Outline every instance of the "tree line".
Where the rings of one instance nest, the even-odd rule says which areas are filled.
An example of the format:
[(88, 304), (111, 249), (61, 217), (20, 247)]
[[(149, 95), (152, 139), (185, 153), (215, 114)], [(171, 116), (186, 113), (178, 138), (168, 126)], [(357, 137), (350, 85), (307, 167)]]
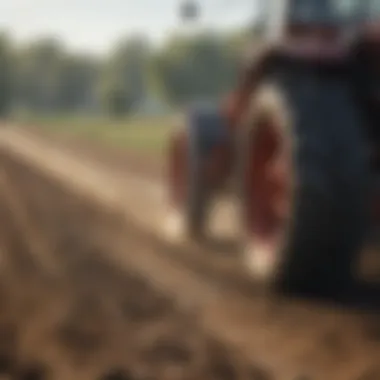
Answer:
[(206, 32), (191, 36), (177, 35), (167, 40), (164, 45), (157, 48), (144, 36), (133, 36), (122, 38), (106, 56), (100, 58), (84, 54), (71, 52), (58, 40), (51, 38), (42, 39), (17, 47), (6, 34), (0, 35), (0, 115), (4, 116), (9, 112), (23, 110), (40, 114), (53, 113), (106, 113), (115, 117), (124, 116), (137, 111), (146, 112), (179, 106), (197, 99), (215, 99), (226, 93), (233, 86), (241, 61), (242, 53), (250, 34), (244, 30), (224, 35)]

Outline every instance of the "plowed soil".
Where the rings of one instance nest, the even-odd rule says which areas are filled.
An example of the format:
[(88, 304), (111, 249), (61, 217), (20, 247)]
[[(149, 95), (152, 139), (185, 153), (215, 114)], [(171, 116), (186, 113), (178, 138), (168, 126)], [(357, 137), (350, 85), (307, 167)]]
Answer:
[[(105, 210), (83, 195), (70, 191), (29, 164), (1, 152), (0, 157), (0, 213), (1, 289), (0, 370), (11, 372), (14, 379), (36, 379), (43, 368), (50, 379), (164, 379), (341, 380), (380, 380), (380, 326), (378, 314), (331, 307), (321, 307), (298, 301), (266, 298), (261, 295), (243, 295), (249, 284), (230, 261), (220, 266), (221, 256), (204, 257), (205, 252), (195, 247), (181, 247), (181, 256), (189, 258), (180, 264), (164, 251), (164, 245), (148, 241), (148, 235), (141, 234), (119, 214)], [(359, 300), (366, 296), (374, 304), (380, 293), (358, 292), (355, 297)], [(191, 255), (200, 259), (190, 261)]]
[[(0, 193), (1, 221), (0, 231), (1, 265), (0, 371), (13, 373), (12, 379), (154, 379), (223, 379), (258, 378), (248, 376), (251, 370), (230, 350), (209, 337), (202, 331), (193, 315), (182, 311), (175, 301), (155, 288), (148, 280), (137, 273), (123, 271), (106, 261), (108, 243), (106, 239), (108, 230), (121, 227), (118, 218), (100, 211), (84, 201), (55, 186), (32, 170), (2, 155), (0, 159), (1, 179)], [(125, 253), (131, 255), (143, 255), (144, 246), (139, 246), (132, 235), (130, 247), (122, 247)]]

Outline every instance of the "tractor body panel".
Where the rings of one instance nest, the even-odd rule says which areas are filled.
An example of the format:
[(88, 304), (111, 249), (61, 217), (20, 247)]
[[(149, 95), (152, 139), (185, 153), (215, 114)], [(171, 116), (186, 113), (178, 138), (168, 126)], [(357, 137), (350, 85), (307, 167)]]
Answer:
[(191, 145), (198, 147), (193, 153), (199, 154), (202, 159), (207, 159), (215, 148), (226, 143), (229, 138), (227, 122), (218, 105), (201, 104), (199, 105), (191, 106), (186, 114), (186, 126)]
[(230, 157), (231, 153), (231, 140), (227, 120), (223, 114), (221, 107), (217, 105), (201, 104), (190, 107), (186, 115), (186, 125), (187, 137), (189, 141), (189, 148), (190, 166), (199, 166), (199, 172), (202, 177), (202, 181), (208, 188), (215, 188), (222, 186), (223, 180), (227, 177), (231, 161)]

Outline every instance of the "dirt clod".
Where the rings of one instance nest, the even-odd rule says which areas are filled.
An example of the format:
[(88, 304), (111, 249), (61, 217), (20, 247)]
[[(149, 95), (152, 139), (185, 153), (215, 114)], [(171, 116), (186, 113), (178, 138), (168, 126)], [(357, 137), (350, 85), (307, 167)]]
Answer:
[(0, 374), (2, 375), (9, 374), (12, 370), (15, 364), (15, 362), (14, 358), (11, 354), (7, 353), (3, 353), (1, 354), (0, 355)]
[(46, 366), (36, 364), (34, 365), (19, 369), (14, 375), (12, 378), (14, 380), (48, 380), (48, 372)]
[(109, 369), (111, 370), (107, 370), (105, 374), (101, 375), (102, 376), (98, 379), (101, 380), (138, 380), (129, 371), (121, 369)]

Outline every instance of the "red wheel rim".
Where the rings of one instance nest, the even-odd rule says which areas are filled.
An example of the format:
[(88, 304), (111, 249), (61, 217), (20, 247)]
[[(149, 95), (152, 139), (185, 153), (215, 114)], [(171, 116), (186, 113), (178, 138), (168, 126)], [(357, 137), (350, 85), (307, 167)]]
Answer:
[(245, 193), (246, 198), (245, 209), (246, 228), (254, 247), (260, 248), (265, 247), (265, 252), (277, 253), (283, 241), (283, 235), (289, 219), (291, 200), (291, 151), (289, 141), (282, 128), (274, 123), (266, 123), (258, 126), (248, 141), (247, 166), (244, 173)]

